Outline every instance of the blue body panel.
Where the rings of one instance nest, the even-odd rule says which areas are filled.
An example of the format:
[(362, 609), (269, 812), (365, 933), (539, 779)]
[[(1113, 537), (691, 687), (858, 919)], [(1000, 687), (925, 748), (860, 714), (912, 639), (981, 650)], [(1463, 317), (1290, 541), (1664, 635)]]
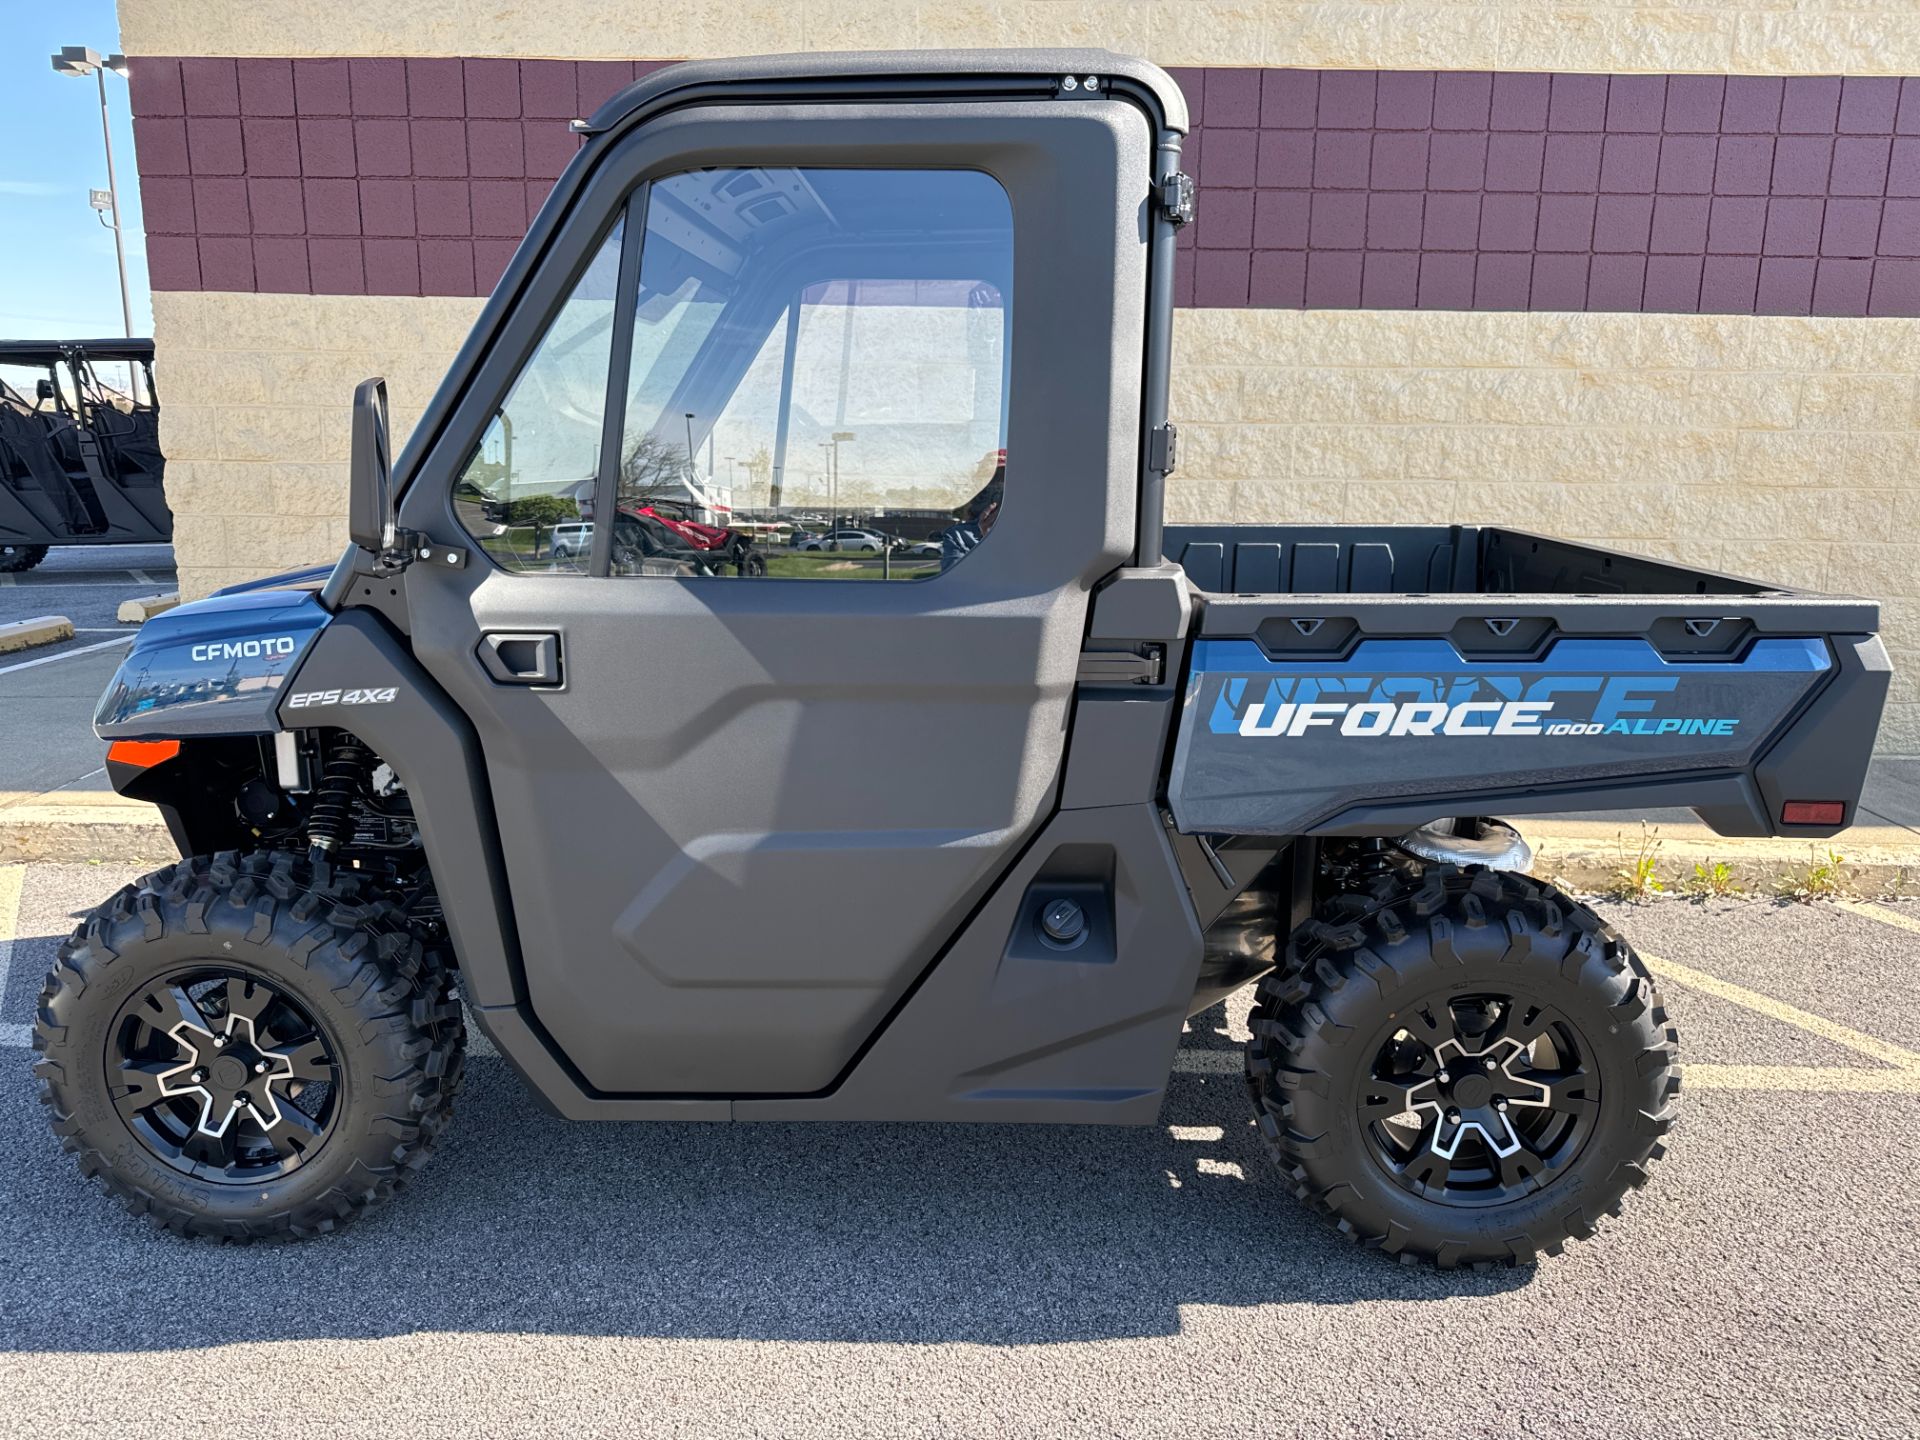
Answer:
[(1582, 808), (1580, 792), (1657, 780), (1670, 774), (1749, 773), (1769, 745), (1836, 668), (1826, 640), (1770, 637), (1754, 641), (1740, 658), (1669, 659), (1643, 639), (1562, 638), (1539, 659), (1467, 659), (1444, 639), (1371, 639), (1340, 659), (1270, 659), (1252, 639), (1205, 639), (1195, 645), (1168, 794), (1182, 831), (1282, 835), (1308, 834), (1358, 807), (1436, 798), (1435, 816), (1496, 810), (1498, 796), (1566, 793), (1566, 809)]
[(223, 594), (180, 607), (147, 620), (97, 706), (93, 728), (102, 739), (153, 738), (272, 733), (280, 728), (274, 712), (280, 687), (331, 617), (311, 591), (277, 589)]

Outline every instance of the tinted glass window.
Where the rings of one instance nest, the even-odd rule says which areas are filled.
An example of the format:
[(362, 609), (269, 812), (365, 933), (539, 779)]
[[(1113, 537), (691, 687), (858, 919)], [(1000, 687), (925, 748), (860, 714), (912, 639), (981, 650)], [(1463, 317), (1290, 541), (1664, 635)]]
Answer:
[(997, 180), (974, 171), (721, 168), (667, 176), (648, 190), (612, 550), (615, 574), (890, 579), (927, 578), (971, 552), (997, 521), (1003, 469), (1012, 256), (1011, 204)]
[(490, 424), (455, 485), (456, 511), (467, 530), (495, 559), (510, 569), (586, 573), (593, 493), (603, 430), (622, 226), (617, 224), (567, 299)]

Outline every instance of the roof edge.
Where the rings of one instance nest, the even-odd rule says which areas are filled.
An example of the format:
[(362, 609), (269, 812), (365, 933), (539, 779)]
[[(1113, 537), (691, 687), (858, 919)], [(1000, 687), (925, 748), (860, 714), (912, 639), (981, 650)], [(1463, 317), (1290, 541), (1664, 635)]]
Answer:
[(1168, 128), (1184, 135), (1190, 127), (1184, 93), (1168, 73), (1147, 61), (1100, 48), (906, 49), (902, 50), (853, 52), (811, 52), (682, 61), (649, 73), (602, 103), (584, 125), (585, 133), (602, 134), (676, 90), (707, 86), (748, 85), (758, 81), (960, 77), (1069, 76), (1098, 75), (1104, 80), (1125, 78), (1151, 93), (1161, 107)]

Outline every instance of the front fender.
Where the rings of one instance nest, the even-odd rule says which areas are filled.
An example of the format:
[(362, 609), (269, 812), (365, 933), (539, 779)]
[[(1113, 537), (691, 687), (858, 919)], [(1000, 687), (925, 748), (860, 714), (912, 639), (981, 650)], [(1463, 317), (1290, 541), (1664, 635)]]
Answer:
[(263, 591), (214, 596), (148, 619), (99, 701), (94, 718), (94, 730), (102, 740), (271, 734), (281, 728), (275, 713), (281, 687), (332, 618), (311, 592)]

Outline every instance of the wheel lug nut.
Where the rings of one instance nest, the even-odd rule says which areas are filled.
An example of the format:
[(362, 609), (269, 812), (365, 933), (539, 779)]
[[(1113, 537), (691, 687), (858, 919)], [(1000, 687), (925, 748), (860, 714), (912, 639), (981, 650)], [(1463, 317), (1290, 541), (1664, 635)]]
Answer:
[(1439, 1083), (1444, 1084), (1450, 1083), (1451, 1078), (1449, 1072), (1445, 1069), (1441, 1069), (1438, 1073), (1436, 1077)]
[(228, 1042), (228, 1038), (223, 1035), (214, 1037), (214, 1044), (216, 1048), (224, 1048)]
[(1489, 1070), (1494, 1070), (1498, 1068), (1497, 1063), (1491, 1056), (1485, 1059), (1485, 1067)]
[(1508, 1101), (1504, 1098), (1498, 1098), (1495, 1103), (1495, 1107), (1498, 1112), (1505, 1113), (1508, 1109)]
[(1461, 1118), (1459, 1109), (1451, 1108), (1446, 1112), (1449, 1123), (1457, 1124)]
[(200, 1069), (196, 1069), (190, 1073), (190, 1081), (197, 1084), (204, 1081), (206, 1077), (206, 1072)]
[(257, 1061), (254, 1067), (255, 1073), (264, 1073), (269, 1069), (267, 1060), (262, 1059)]

